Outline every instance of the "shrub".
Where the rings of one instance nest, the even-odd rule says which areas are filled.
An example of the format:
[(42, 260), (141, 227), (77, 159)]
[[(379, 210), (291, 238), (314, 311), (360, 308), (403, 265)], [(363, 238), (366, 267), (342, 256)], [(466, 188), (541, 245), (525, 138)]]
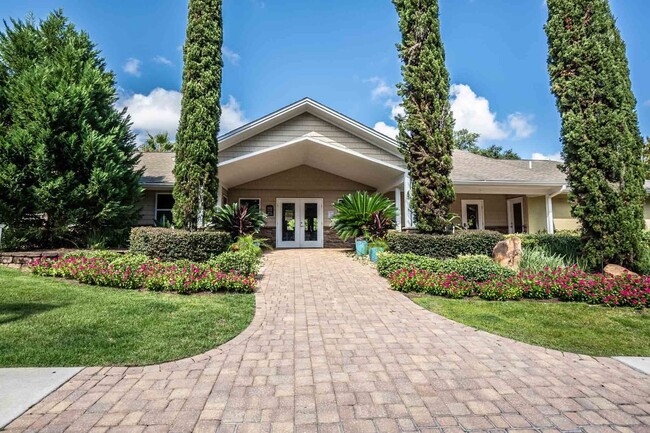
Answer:
[(439, 260), (410, 253), (402, 254), (396, 254), (386, 252), (388, 253), (380, 253), (377, 262), (377, 268), (380, 275), (386, 278), (399, 269), (411, 269), (411, 268), (429, 271), (430, 272), (438, 272), (442, 262)]
[(500, 233), (492, 231), (460, 231), (454, 234), (446, 235), (412, 234), (401, 232), (397, 232), (389, 233), (386, 238), (391, 251), (397, 253), (411, 253), (441, 259), (455, 258), (461, 255), (482, 255), (491, 256), (494, 246), (500, 241), (504, 239), (504, 235)]
[(467, 280), (481, 282), (496, 278), (505, 278), (516, 275), (515, 271), (501, 266), (497, 263), (493, 261), (490, 257), (482, 255), (470, 255), (466, 256), (461, 256), (455, 259), (450, 259), (442, 261), (438, 272), (449, 273), (455, 273), (462, 276)]
[(522, 288), (501, 280), (490, 280), (492, 281), (487, 281), (481, 284), (477, 287), (478, 295), (482, 299), (494, 301), (520, 300), (523, 296), (523, 292)]
[(225, 252), (231, 243), (231, 239), (228, 233), (217, 231), (197, 231), (193, 232), (182, 230), (148, 227), (132, 228), (130, 242), (130, 251), (134, 254), (142, 254), (150, 258), (158, 258), (164, 261), (171, 261), (184, 259), (199, 262), (204, 262), (212, 256)]
[(229, 272), (224, 272), (208, 265), (182, 261), (174, 263), (164, 262), (157, 259), (150, 259), (142, 255), (125, 255), (111, 262), (99, 257), (88, 258), (76, 256), (54, 259), (37, 259), (31, 263), (32, 272), (39, 275), (61, 277), (75, 280), (87, 284), (128, 289), (143, 289), (161, 291), (171, 291), (185, 294), (190, 293), (210, 291), (252, 292), (257, 284), (252, 276)]
[(455, 298), (461, 298), (472, 295), (474, 283), (466, 280), (461, 276), (455, 273), (449, 274), (443, 274), (410, 268), (412, 269), (399, 269), (390, 275), (389, 280), (392, 288), (399, 291), (406, 292), (415, 292), (426, 293), (432, 295), (443, 296)]
[(615, 307), (631, 307), (639, 309), (650, 307), (650, 277), (629, 275), (614, 277), (603, 274), (589, 274), (575, 267), (538, 272), (522, 272), (510, 278), (496, 278), (481, 282), (473, 282), (456, 273), (444, 274), (412, 269), (401, 269), (394, 272), (389, 279), (394, 290), (419, 292), (452, 297), (460, 297), (475, 294), (486, 300), (516, 300), (522, 297), (534, 299), (545, 299), (556, 298), (562, 301), (584, 302)]
[(260, 258), (254, 251), (248, 250), (242, 250), (240, 251), (231, 251), (223, 253), (211, 259), (208, 263), (211, 266), (224, 272), (234, 272), (243, 275), (255, 275), (259, 272), (260, 266)]
[(272, 248), (266, 243), (267, 239), (261, 238), (256, 239), (251, 235), (247, 235), (245, 236), (239, 236), (236, 240), (229, 248), (230, 251), (247, 251), (261, 257), (263, 252), (262, 250), (263, 248), (270, 249)]
[[(357, 192), (345, 195), (338, 202), (333, 204), (338, 214), (332, 219), (332, 224), (331, 228), (335, 230), (340, 238), (345, 241), (351, 238), (369, 235), (368, 231), (372, 224), (375, 235), (379, 236), (392, 226), (392, 221), (396, 215), (396, 208), (393, 202), (385, 196), (379, 193), (369, 194), (365, 191), (357, 191)], [(377, 219), (373, 222), (373, 218)], [(390, 226), (386, 225), (390, 222)]]
[(84, 251), (79, 251), (68, 253), (63, 256), (65, 258), (100, 258), (104, 259), (108, 261), (112, 261), (124, 256), (124, 253), (108, 250), (89, 250)]
[(559, 255), (549, 253), (546, 249), (538, 247), (523, 247), (522, 259), (520, 265), (520, 269), (536, 272), (540, 272), (546, 269), (555, 269), (563, 267), (566, 267), (565, 258)]
[(217, 209), (214, 218), (213, 223), (216, 228), (228, 232), (233, 240), (243, 236), (250, 235), (258, 233), (265, 224), (266, 214), (261, 211), (257, 206), (253, 206), (249, 207), (245, 205), (241, 206), (236, 203), (231, 205), (225, 205)]

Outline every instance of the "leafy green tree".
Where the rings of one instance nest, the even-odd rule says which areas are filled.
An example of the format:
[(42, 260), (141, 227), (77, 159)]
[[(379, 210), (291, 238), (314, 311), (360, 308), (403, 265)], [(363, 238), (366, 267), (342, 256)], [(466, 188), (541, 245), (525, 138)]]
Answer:
[(173, 219), (177, 226), (192, 230), (203, 225), (203, 221), (210, 221), (214, 214), (219, 187), (218, 174), (218, 145), (217, 138), (221, 113), (220, 100), (223, 62), (221, 52), (223, 38), (221, 0), (189, 0), (188, 24), (184, 49), (184, 62), (181, 117), (177, 135), (175, 176)]
[(645, 147), (643, 151), (643, 159), (645, 162), (645, 177), (646, 179), (650, 179), (650, 137), (646, 137), (645, 142)]
[(646, 195), (644, 190), (643, 141), (639, 130), (624, 43), (617, 28), (607, 0), (548, 0), (549, 16), (545, 27), (549, 48), (548, 67), (551, 85), (562, 120), (563, 166), (570, 189), (570, 200), (573, 214), (581, 223), (584, 256), (595, 269), (609, 262), (631, 267), (644, 255), (645, 247), (642, 231), (644, 227), (643, 204)]
[(468, 131), (467, 129), (463, 129), (454, 131), (454, 147), (461, 150), (465, 150), (473, 153), (477, 153), (480, 149), (478, 145), (478, 139), (480, 138), (480, 134)]
[(397, 47), (402, 64), (403, 83), (398, 84), (398, 93), (402, 98), (405, 115), (398, 118), (399, 133), (398, 138), (411, 178), (411, 207), (415, 214), (417, 228), (424, 232), (444, 231), (449, 207), (456, 197), (450, 177), (452, 166), (452, 151), (454, 146), (453, 131), (454, 121), (449, 102), (450, 79), (445, 64), (445, 54), (440, 32), (438, 0), (393, 0), (399, 17), (399, 26), (403, 39)]
[(25, 21), (11, 20), (0, 35), (0, 221), (8, 225), (8, 247), (17, 248), (100, 245), (109, 245), (127, 237), (130, 226), (137, 220), (139, 212), (137, 205), (141, 195), (139, 180), (141, 173), (134, 168), (138, 161), (134, 137), (130, 130), (130, 120), (124, 111), (120, 112), (115, 109), (117, 98), (114, 74), (106, 69), (104, 60), (86, 33), (78, 30), (64, 17), (62, 11), (55, 11), (38, 24), (31, 16)]
[(517, 160), (521, 159), (519, 155), (511, 149), (504, 150), (501, 146), (492, 145), (486, 148), (479, 147), (477, 142), (481, 134), (469, 132), (467, 129), (462, 129), (454, 132), (454, 140), (455, 148), (490, 158), (495, 159), (500, 159)]
[(147, 138), (145, 142), (140, 149), (143, 152), (174, 152), (174, 144), (169, 140), (169, 136), (167, 132), (153, 135), (147, 132)]

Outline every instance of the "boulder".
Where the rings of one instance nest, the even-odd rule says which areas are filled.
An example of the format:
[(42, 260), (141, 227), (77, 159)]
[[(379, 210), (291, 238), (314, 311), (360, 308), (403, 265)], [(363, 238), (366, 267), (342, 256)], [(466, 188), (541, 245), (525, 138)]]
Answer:
[(504, 267), (518, 271), (522, 255), (522, 243), (520, 237), (511, 237), (497, 243), (493, 250), (493, 257), (494, 261)]
[(613, 264), (609, 264), (604, 267), (603, 272), (606, 274), (613, 276), (623, 276), (628, 274), (633, 276), (637, 276), (639, 275), (619, 265)]

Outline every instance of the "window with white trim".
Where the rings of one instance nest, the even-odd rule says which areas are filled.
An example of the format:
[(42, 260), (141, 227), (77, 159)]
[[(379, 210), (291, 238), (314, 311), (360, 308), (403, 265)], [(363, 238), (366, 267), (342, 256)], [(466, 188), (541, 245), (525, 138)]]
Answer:
[(253, 207), (257, 207), (260, 211), (261, 209), (261, 199), (257, 198), (240, 198), (239, 201), (239, 205), (242, 206), (248, 206), (246, 207), (250, 209)]
[(170, 223), (172, 222), (172, 210), (174, 203), (174, 196), (170, 193), (156, 193), (155, 218), (155, 222), (160, 223), (164, 220)]

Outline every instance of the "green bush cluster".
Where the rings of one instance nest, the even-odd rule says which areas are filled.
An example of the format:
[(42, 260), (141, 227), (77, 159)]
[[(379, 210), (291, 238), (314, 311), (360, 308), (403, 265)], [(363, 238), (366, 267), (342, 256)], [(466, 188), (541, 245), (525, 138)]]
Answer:
[(482, 282), (494, 278), (506, 278), (517, 274), (513, 271), (503, 267), (493, 261), (490, 257), (483, 255), (475, 255), (461, 256), (454, 259), (439, 260), (410, 253), (403, 254), (385, 253), (380, 255), (377, 264), (378, 271), (383, 277), (388, 277), (396, 271), (402, 269), (416, 269), (434, 273), (449, 274), (455, 274), (468, 281)]
[(232, 241), (229, 233), (218, 231), (190, 231), (152, 227), (139, 227), (131, 229), (130, 244), (130, 251), (134, 254), (142, 254), (151, 258), (158, 258), (164, 261), (187, 260), (198, 262), (204, 262), (216, 255), (226, 252)]
[(450, 259), (442, 261), (438, 272), (450, 274), (454, 273), (460, 275), (466, 280), (480, 282), (486, 281), (492, 278), (505, 278), (516, 275), (515, 271), (504, 267), (493, 261), (490, 257), (483, 255), (469, 255), (465, 256), (461, 256), (455, 259)]
[(505, 238), (503, 234), (493, 231), (460, 231), (454, 234), (445, 235), (427, 234), (413, 234), (402, 232), (394, 232), (388, 234), (386, 240), (390, 250), (396, 253), (409, 253), (441, 259), (455, 258), (462, 255), (482, 255), (491, 256), (493, 248), (497, 243)]
[(223, 272), (233, 271), (243, 275), (255, 275), (259, 273), (261, 261), (259, 256), (250, 250), (244, 250), (240, 251), (231, 251), (223, 253), (209, 260), (208, 265), (216, 268)]
[(426, 270), (432, 272), (437, 272), (440, 268), (441, 264), (440, 260), (411, 253), (398, 254), (386, 252), (388, 253), (380, 253), (377, 262), (377, 269), (380, 275), (386, 278), (399, 269), (408, 269), (412, 268)]

